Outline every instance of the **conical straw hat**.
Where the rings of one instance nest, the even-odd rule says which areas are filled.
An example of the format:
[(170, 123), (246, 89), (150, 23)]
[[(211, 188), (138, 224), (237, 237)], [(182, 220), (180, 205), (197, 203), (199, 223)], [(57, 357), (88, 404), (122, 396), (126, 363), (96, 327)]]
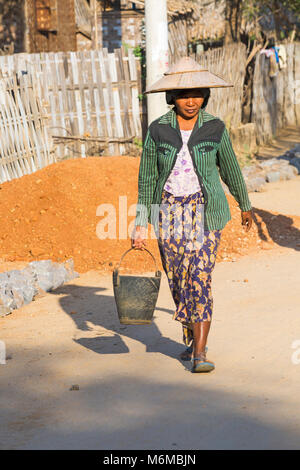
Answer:
[(220, 77), (210, 72), (206, 69), (204, 69), (195, 61), (189, 57), (183, 57), (166, 72), (163, 77), (147, 88), (146, 93), (152, 93), (180, 89), (207, 88), (232, 87), (233, 85), (226, 82)]

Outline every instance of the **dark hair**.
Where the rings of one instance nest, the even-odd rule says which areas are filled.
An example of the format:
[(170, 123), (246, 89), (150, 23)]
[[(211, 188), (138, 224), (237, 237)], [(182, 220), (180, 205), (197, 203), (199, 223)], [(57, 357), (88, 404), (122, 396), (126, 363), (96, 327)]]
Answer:
[[(187, 90), (171, 90), (166, 92), (166, 100), (168, 105), (175, 105), (175, 100), (179, 94)], [(201, 108), (205, 108), (207, 105), (210, 95), (210, 88), (201, 88), (201, 91), (203, 91), (204, 97), (204, 101)]]

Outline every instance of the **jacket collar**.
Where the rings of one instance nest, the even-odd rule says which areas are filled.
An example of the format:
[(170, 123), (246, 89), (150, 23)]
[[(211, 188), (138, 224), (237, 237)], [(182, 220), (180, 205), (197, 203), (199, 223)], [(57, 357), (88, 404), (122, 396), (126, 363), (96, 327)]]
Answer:
[[(159, 118), (158, 123), (161, 124), (165, 124), (169, 125), (173, 128), (179, 130), (179, 127), (177, 119), (176, 112), (172, 109), (164, 115)], [(200, 109), (199, 113), (198, 118), (195, 124), (194, 129), (197, 128), (199, 129), (202, 125), (205, 122), (216, 119), (216, 117), (206, 112), (205, 109)]]
[[(179, 127), (177, 119), (176, 113), (172, 108), (169, 112), (159, 118), (158, 124), (167, 124), (171, 125), (172, 128), (180, 130), (179, 129)], [(197, 121), (197, 127), (199, 128), (202, 126), (203, 122), (203, 116), (204, 110), (200, 109)]]
[[(177, 118), (176, 113), (172, 108), (169, 112), (162, 116), (158, 120), (158, 124), (168, 125), (175, 131), (175, 135), (173, 137), (173, 143), (179, 150), (182, 146), (182, 138)], [(190, 148), (197, 143), (198, 133), (204, 122), (216, 119), (217, 118), (208, 113), (204, 109), (200, 109), (197, 121), (196, 121), (188, 142), (189, 149)]]

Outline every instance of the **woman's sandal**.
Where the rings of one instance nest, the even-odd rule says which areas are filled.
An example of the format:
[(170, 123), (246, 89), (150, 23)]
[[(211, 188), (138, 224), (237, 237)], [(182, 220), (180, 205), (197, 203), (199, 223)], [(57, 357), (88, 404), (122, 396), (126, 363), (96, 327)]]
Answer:
[[(184, 351), (180, 354), (180, 359), (183, 361), (188, 361), (192, 360), (193, 350), (193, 345), (191, 345)], [(205, 351), (206, 353), (208, 349), (208, 348), (206, 346)]]
[[(215, 369), (214, 363), (206, 359), (206, 352), (202, 353), (200, 353), (199, 357), (196, 357), (192, 359), (193, 363), (192, 372), (194, 373), (209, 372)], [(197, 363), (194, 362), (197, 361)]]

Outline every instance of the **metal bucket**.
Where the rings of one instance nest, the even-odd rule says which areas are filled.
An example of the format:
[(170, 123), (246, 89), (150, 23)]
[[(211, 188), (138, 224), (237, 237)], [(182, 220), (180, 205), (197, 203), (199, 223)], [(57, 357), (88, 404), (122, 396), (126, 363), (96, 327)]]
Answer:
[(154, 261), (156, 271), (154, 277), (139, 276), (121, 275), (119, 274), (119, 270), (122, 260), (129, 251), (134, 250), (134, 248), (129, 248), (122, 256), (119, 264), (113, 272), (113, 286), (116, 305), (120, 323), (129, 325), (142, 325), (151, 324), (158, 296), (161, 279), (161, 272), (157, 269), (157, 265), (155, 259), (149, 250), (145, 249), (151, 256)]

